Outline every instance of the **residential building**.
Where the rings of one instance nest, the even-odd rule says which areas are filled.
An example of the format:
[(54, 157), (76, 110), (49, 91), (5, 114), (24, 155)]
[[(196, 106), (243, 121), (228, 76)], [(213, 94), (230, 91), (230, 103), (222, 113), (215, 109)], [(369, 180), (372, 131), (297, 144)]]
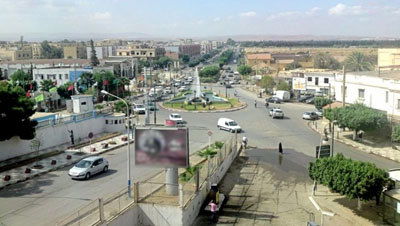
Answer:
[(135, 58), (143, 59), (145, 60), (150, 58), (155, 59), (153, 58), (158, 58), (162, 56), (164, 56), (165, 52), (164, 48), (157, 47), (153, 48), (141, 46), (129, 46), (126, 48), (120, 48), (116, 50), (116, 56), (120, 56), (124, 57), (131, 56)]
[[(96, 52), (96, 55), (98, 59), (105, 59), (116, 54), (116, 47), (114, 46), (95, 46), (94, 48)], [(91, 50), (92, 50), (91, 46), (87, 46), (86, 49), (87, 60), (91, 58)]]
[(245, 54), (245, 60), (246, 64), (250, 66), (254, 66), (259, 64), (263, 64), (270, 65), (271, 63), (272, 57), (270, 53), (256, 53), (252, 54)]
[(175, 45), (173, 46), (166, 46), (164, 47), (166, 52), (174, 52), (179, 54), (179, 45)]
[(65, 46), (63, 47), (64, 55), (64, 59), (87, 59), (87, 55), (86, 48), (87, 47), (79, 45), (76, 45), (72, 46)]
[(176, 52), (166, 51), (165, 56), (166, 56), (172, 60), (179, 60), (179, 53)]
[(65, 68), (56, 68), (53, 67), (49, 68), (39, 68), (33, 69), (33, 80), (37, 82), (39, 88), (41, 86), (41, 82), (44, 80), (52, 80), (57, 87), (58, 87), (67, 83), (68, 82), (76, 82), (82, 74), (86, 72), (91, 73), (93, 73), (93, 69), (77, 68), (73, 68), (69, 67)]
[(179, 48), (179, 55), (181, 56), (188, 55), (190, 57), (198, 55), (200, 55), (201, 46), (198, 44), (187, 44), (185, 45), (180, 45)]
[(219, 41), (212, 41), (212, 47), (213, 51), (215, 49), (217, 49), (223, 46), (223, 42)]
[(343, 90), (343, 74), (337, 74), (334, 85), (335, 89), (335, 96), (336, 100), (342, 102), (343, 100), (342, 95), (342, 91), (345, 90), (345, 103), (352, 104), (357, 103), (361, 103), (369, 107), (386, 112), (389, 117), (394, 115), (394, 118), (400, 119), (400, 71), (383, 71), (379, 73), (378, 71), (369, 71), (367, 72), (358, 72), (346, 73), (345, 83), (345, 87)]
[(0, 60), (8, 61), (23, 60), (28, 59), (32, 59), (32, 48), (29, 46), (24, 46), (22, 47), (14, 47), (4, 48), (0, 48)]
[(201, 54), (206, 54), (210, 53), (213, 49), (212, 46), (212, 42), (208, 41), (203, 41), (200, 43), (201, 47)]
[(305, 72), (299, 71), (297, 72), (293, 72), (292, 83), (292, 87), (294, 92), (302, 92), (313, 93), (320, 92), (325, 95), (330, 96), (334, 96), (335, 88), (334, 90), (335, 72)]
[(41, 59), (42, 55), (42, 51), (41, 44), (39, 43), (35, 43), (31, 45), (32, 49), (32, 59)]
[(400, 68), (400, 48), (387, 48), (383, 49), (378, 49), (378, 66), (380, 70), (391, 70), (394, 68)]

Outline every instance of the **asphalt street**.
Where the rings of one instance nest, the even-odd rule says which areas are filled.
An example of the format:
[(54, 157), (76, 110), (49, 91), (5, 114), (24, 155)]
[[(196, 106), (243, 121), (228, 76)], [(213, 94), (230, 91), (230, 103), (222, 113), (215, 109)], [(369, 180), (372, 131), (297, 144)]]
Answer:
[[(126, 147), (109, 152), (103, 155), (110, 161), (110, 169), (108, 173), (96, 176), (87, 181), (71, 180), (67, 174), (69, 167), (56, 171), (47, 174), (0, 190), (0, 225), (53, 225), (60, 219), (76, 211), (82, 206), (100, 197), (107, 197), (123, 189), (126, 185)], [(243, 133), (238, 134), (238, 139), (247, 136), (250, 146), (269, 151), (278, 151), (278, 143), (282, 143), (284, 151), (302, 153), (311, 157), (315, 157), (315, 147), (320, 141), (320, 135), (309, 128), (306, 121), (301, 118), (304, 111), (315, 110), (313, 105), (293, 103), (270, 104), (270, 107), (280, 107), (285, 113), (285, 119), (273, 119), (269, 117), (267, 108), (263, 105), (264, 101), (253, 93), (235, 87), (227, 89), (228, 95), (233, 96), (234, 90), (238, 91), (238, 99), (248, 104), (247, 108), (238, 111), (219, 113), (180, 113), (186, 122), (190, 132), (190, 152), (193, 153), (208, 144), (208, 137), (207, 133), (210, 129), (213, 133), (211, 141), (225, 140), (235, 135), (228, 132), (217, 129), (217, 121), (221, 116), (236, 120), (243, 129)], [(370, 154), (365, 153), (335, 141), (335, 153), (341, 152), (346, 156), (351, 158), (375, 163), (379, 167), (386, 169), (398, 167), (398, 163)], [(136, 168), (132, 165), (132, 180), (136, 181), (149, 176), (161, 169)], [(157, 122), (163, 122), (171, 112), (161, 109), (157, 114)], [(212, 89), (217, 93), (224, 93), (226, 88), (213, 84)], [(254, 107), (255, 98), (258, 102), (258, 107)], [(152, 123), (154, 118), (152, 113), (150, 117)], [(133, 163), (133, 153), (130, 159)], [(144, 120), (143, 114), (140, 120)], [(207, 89), (211, 88), (209, 84)]]

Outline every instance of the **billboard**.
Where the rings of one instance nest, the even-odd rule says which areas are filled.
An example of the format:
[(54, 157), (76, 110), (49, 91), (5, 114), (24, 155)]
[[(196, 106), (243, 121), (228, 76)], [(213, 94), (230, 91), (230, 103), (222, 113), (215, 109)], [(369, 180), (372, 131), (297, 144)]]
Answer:
[(305, 78), (297, 77), (293, 77), (293, 90), (304, 90), (305, 92), (306, 88), (306, 80)]
[(181, 168), (185, 168), (189, 166), (189, 155), (188, 132), (187, 128), (168, 128), (164, 127), (162, 128), (158, 127), (152, 128), (137, 127), (135, 130), (135, 166), (142, 166), (166, 168), (170, 167)]

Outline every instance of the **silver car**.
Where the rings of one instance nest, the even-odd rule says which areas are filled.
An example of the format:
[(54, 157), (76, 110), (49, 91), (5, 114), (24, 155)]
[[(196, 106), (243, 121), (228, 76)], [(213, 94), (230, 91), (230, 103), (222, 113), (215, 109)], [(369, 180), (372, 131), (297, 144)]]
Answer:
[(108, 171), (109, 164), (107, 160), (101, 157), (97, 156), (94, 156), (83, 159), (76, 164), (75, 163), (74, 167), (69, 170), (69, 176), (74, 179), (88, 179), (92, 176), (99, 173)]

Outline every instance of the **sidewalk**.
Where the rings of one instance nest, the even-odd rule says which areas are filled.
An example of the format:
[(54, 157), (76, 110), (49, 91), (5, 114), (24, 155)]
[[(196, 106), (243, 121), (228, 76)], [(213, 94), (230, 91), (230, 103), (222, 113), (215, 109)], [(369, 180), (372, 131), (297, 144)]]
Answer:
[[(391, 147), (391, 143), (384, 142), (378, 144), (371, 141), (365, 136), (361, 142), (352, 140), (352, 137), (354, 132), (346, 130), (347, 131), (339, 131), (336, 125), (335, 130), (334, 139), (337, 141), (356, 148), (364, 152), (377, 155), (400, 163), (400, 151), (396, 150)], [(329, 122), (326, 120), (317, 120), (308, 122), (308, 126), (318, 133), (322, 133), (325, 126), (329, 132), (329, 125), (328, 127)], [(327, 136), (331, 139), (332, 135), (330, 132)]]
[[(81, 148), (75, 149), (65, 149), (67, 145), (56, 146), (61, 150), (66, 150), (60, 154), (55, 155), (30, 164), (8, 170), (0, 173), (0, 189), (5, 187), (46, 173), (52, 171), (71, 165), (89, 156), (98, 155), (121, 147), (127, 145), (128, 142), (121, 139), (127, 135), (120, 135), (115, 137), (87, 145)], [(6, 175), (10, 176), (9, 181), (5, 180)], [(108, 147), (103, 148), (103, 144), (108, 144)], [(25, 172), (28, 168), (32, 171), (27, 173)], [(35, 165), (40, 165), (41, 167), (34, 168)], [(133, 143), (133, 139), (131, 139), (131, 143)]]

